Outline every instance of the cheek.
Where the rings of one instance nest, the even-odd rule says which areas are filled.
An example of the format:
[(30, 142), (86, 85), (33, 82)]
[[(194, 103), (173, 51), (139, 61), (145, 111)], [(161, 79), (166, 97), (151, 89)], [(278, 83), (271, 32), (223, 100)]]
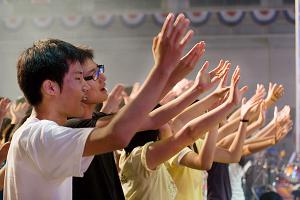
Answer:
[(98, 87), (96, 83), (91, 83), (93, 84), (89, 83), (90, 88), (89, 89), (87, 93), (89, 94), (93, 94), (98, 91)]

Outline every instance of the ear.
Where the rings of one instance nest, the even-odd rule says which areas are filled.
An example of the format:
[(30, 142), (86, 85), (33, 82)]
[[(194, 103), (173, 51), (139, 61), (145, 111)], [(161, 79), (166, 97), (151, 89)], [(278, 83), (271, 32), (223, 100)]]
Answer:
[(60, 89), (59, 85), (55, 82), (50, 80), (45, 80), (42, 84), (41, 90), (44, 95), (47, 95), (54, 96), (60, 93)]

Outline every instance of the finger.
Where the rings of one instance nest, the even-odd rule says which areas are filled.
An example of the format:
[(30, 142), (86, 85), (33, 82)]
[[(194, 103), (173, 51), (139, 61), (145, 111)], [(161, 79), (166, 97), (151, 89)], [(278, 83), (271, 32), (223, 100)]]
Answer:
[(170, 39), (171, 43), (177, 43), (181, 37), (183, 33), (183, 31), (185, 31), (188, 26), (188, 25), (183, 14), (181, 13), (180, 13), (175, 20), (174, 24), (171, 26), (173, 26), (172, 30), (170, 34)]
[(196, 64), (200, 59), (204, 53), (205, 51), (205, 43), (206, 42), (202, 41), (201, 42), (196, 44), (190, 51), (190, 52), (186, 55), (190, 57), (188, 57), (184, 56), (186, 57), (185, 60), (188, 61), (188, 66), (191, 66), (189, 67), (194, 68)]
[(241, 95), (243, 96), (248, 90), (248, 86), (243, 86), (240, 90)]
[(203, 63), (201, 70), (200, 68), (200, 73), (203, 73), (208, 69), (209, 63), (208, 61), (205, 61), (204, 65)]
[(224, 69), (222, 68), (226, 65), (223, 64), (225, 63), (222, 58), (219, 62), (218, 66), (216, 68), (209, 72), (211, 76), (215, 76), (219, 70)]
[(171, 38), (171, 42), (173, 42), (177, 47), (179, 43), (180, 46), (180, 40), (183, 36), (184, 34), (187, 30), (189, 26), (190, 22), (190, 20), (189, 19), (185, 19), (183, 15), (183, 18), (180, 24), (180, 21), (179, 23), (175, 28), (175, 30), (173, 34), (172, 32)]
[(152, 46), (152, 52), (154, 53), (156, 51), (157, 47), (157, 45), (159, 37), (157, 36), (156, 35), (153, 39)]
[(134, 94), (138, 92), (140, 88), (140, 83), (139, 82), (135, 82), (132, 88), (131, 94)]
[(174, 15), (173, 13), (169, 13), (168, 16), (167, 16), (162, 28), (161, 33), (162, 39), (164, 39), (168, 37), (172, 29), (172, 25), (174, 20)]
[(269, 91), (268, 89), (269, 93), (271, 91), (273, 86), (272, 82), (269, 82)]
[(225, 86), (227, 83), (229, 71), (229, 68), (226, 68), (226, 69), (223, 76), (221, 80), (221, 83), (220, 83), (222, 87), (226, 87)]
[(180, 42), (179, 48), (182, 49), (186, 46), (186, 44), (190, 41), (193, 36), (194, 33), (193, 30), (189, 30)]
[(247, 101), (247, 100), (244, 96), (242, 100), (242, 105), (245, 105)]
[(240, 70), (239, 66), (237, 66), (232, 77), (233, 78), (233, 82), (235, 86), (237, 85), (240, 77)]

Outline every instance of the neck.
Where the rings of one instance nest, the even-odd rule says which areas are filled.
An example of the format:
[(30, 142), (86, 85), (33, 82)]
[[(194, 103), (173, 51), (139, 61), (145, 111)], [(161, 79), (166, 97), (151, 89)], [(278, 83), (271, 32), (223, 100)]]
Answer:
[(59, 113), (55, 112), (54, 113), (54, 109), (43, 109), (39, 107), (35, 107), (32, 112), (31, 116), (33, 116), (39, 119), (40, 120), (48, 120), (53, 121), (60, 125), (64, 125), (67, 120), (67, 116), (60, 115)]
[(84, 112), (82, 118), (85, 119), (91, 119), (92, 117), (92, 115), (95, 110), (96, 104), (84, 104)]

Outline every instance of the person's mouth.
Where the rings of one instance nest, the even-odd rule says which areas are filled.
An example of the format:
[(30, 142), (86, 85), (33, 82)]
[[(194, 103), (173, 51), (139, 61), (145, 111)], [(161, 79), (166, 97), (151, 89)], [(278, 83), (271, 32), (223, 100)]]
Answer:
[(88, 101), (86, 100), (88, 99), (87, 96), (83, 96), (82, 98), (82, 102)]

